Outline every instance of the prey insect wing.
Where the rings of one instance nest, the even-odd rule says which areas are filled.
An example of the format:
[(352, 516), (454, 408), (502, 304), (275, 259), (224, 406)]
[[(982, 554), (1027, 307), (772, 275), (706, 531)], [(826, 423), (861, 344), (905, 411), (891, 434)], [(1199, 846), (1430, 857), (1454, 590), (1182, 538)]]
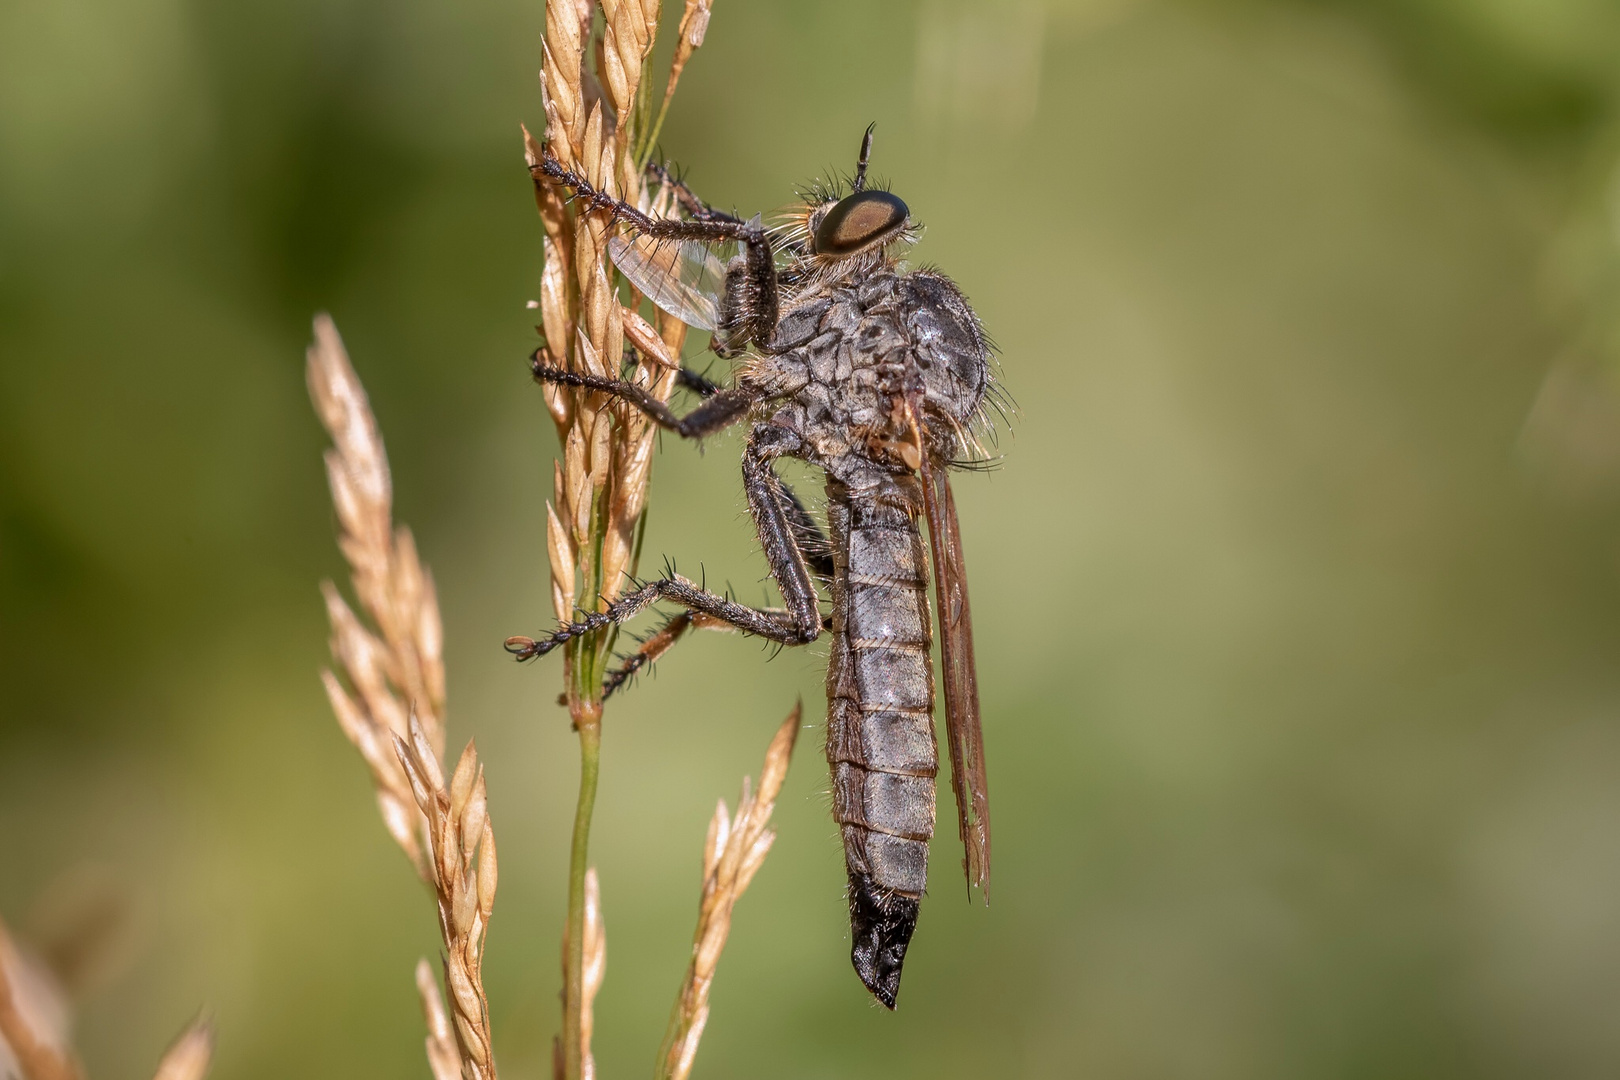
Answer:
[(944, 463), (930, 459), (923, 465), (922, 476), (937, 600), (953, 790), (958, 809), (959, 829), (965, 852), (964, 867), (970, 891), (975, 884), (988, 899), (990, 863), (990, 828), (987, 784), (965, 564), (954, 500)]
[(725, 286), (725, 265), (710, 247), (699, 241), (659, 240), (640, 235), (611, 237), (608, 242), (608, 252), (616, 268), (660, 309), (692, 327), (713, 331), (719, 323), (719, 297)]

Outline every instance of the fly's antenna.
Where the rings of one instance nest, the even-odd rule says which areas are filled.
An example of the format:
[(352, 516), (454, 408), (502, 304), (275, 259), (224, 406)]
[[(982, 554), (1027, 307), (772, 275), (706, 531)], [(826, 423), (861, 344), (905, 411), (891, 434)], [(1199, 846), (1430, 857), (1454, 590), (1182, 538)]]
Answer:
[(875, 127), (875, 121), (869, 125), (864, 134), (855, 174), (852, 185), (852, 191), (857, 192), (864, 191), (866, 184), (866, 176)]

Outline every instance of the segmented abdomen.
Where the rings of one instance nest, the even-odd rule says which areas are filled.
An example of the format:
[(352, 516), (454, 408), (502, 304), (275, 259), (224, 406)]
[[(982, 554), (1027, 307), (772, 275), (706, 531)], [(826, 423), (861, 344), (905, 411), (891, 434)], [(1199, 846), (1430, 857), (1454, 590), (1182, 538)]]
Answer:
[(927, 568), (917, 522), (920, 493), (912, 477), (896, 478), (880, 491), (854, 493), (829, 484), (829, 522), (835, 562), (833, 633), (828, 675), (829, 712), (827, 754), (831, 766), (834, 816), (841, 828), (852, 889), (861, 889), (863, 877), (881, 893), (917, 899), (925, 890), (928, 843), (934, 829), (937, 758), (932, 717), (933, 688)]

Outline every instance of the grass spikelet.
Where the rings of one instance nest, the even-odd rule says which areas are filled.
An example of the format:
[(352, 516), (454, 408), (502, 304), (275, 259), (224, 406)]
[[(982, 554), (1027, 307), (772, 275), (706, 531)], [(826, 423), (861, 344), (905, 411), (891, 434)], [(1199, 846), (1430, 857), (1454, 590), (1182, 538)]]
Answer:
[(4, 923), (0, 921), (0, 1075), (5, 1075), (13, 1065), (25, 1080), (83, 1080), (83, 1069), (69, 1040), (70, 1007), (51, 972), (17, 947)]
[[(63, 988), (62, 971), (48, 966), (33, 953), (17, 946), (4, 922), (0, 920), (0, 1077), (28, 1080), (84, 1080), (85, 1072), (69, 1039), (73, 1008)], [(200, 1015), (168, 1048), (154, 1073), (154, 1080), (204, 1080), (212, 1061), (213, 1023)]]
[(377, 424), (331, 319), (320, 315), (306, 363), (312, 401), (334, 444), (325, 459), (341, 532), (340, 545), (352, 569), (354, 590), (377, 632), (364, 626), (331, 582), (322, 583), (332, 629), (332, 652), (348, 683), (329, 670), (321, 674), (337, 720), (369, 766), (384, 824), (435, 895), (444, 947), (443, 974), (450, 1010), (419, 966), (416, 978), (428, 1027), (427, 1054), (436, 1079), (492, 1080), (496, 1076), (481, 971), (483, 942), (496, 890), (497, 862), (483, 775), (473, 744), (467, 745), (447, 786), (441, 763), (444, 750), (442, 632), (433, 579), (420, 561), (409, 530), (392, 525), (390, 472)]
[(426, 1054), (434, 1080), (461, 1080), (460, 1057), (451, 1029), (443, 998), (429, 962), (424, 958), (419, 960), (415, 970), (415, 979), (428, 1032), (425, 1041)]
[(709, 992), (731, 925), (732, 911), (767, 855), (776, 835), (767, 827), (785, 777), (801, 721), (801, 706), (796, 705), (778, 730), (767, 751), (757, 790), (752, 792), (746, 776), (734, 816), (721, 799), (711, 821), (704, 853), (704, 879), (691, 959), (662, 1045), (656, 1075), (662, 1080), (685, 1080), (689, 1075), (709, 1012)]
[(185, 1029), (167, 1049), (154, 1076), (154, 1080), (202, 1080), (208, 1073), (213, 1057), (215, 1035), (212, 1021), (205, 1017), (200, 1016)]
[[(486, 998), (481, 979), (482, 946), (493, 907), (498, 875), (495, 843), (488, 813), (484, 776), (472, 741), (464, 750), (447, 785), (423, 726), (411, 715), (408, 740), (395, 736), (394, 748), (427, 825), (428, 851), (444, 949), (443, 972), (451, 1026), (455, 1033), (461, 1073), (465, 1080), (493, 1080), (496, 1075)], [(428, 1056), (437, 1074), (440, 1063), (434, 1059), (443, 1047), (438, 1020), (423, 988), (419, 969), (418, 982), (429, 1024)]]
[(338, 542), (351, 569), (353, 590), (374, 629), (367, 629), (330, 581), (321, 584), (332, 629), (331, 652), (347, 684), (329, 669), (321, 675), (337, 721), (369, 766), (385, 826), (426, 882), (434, 880), (422, 843), (422, 822), (406, 775), (393, 751), (393, 739), (409, 735), (407, 718), (413, 708), (428, 744), (442, 756), (445, 683), (442, 656), (442, 631), (434, 581), (419, 559), (410, 530), (393, 526), (391, 477), (382, 440), (368, 401), (330, 317), (319, 315), (314, 322), (315, 339), (307, 353), (306, 375), (311, 399), (334, 444), (325, 456), (329, 482), (341, 534)]

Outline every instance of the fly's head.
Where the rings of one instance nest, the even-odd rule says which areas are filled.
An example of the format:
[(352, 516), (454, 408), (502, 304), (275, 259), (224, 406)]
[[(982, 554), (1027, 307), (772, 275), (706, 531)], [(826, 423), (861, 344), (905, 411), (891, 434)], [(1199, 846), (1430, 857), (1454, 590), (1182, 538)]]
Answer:
[(885, 257), (891, 246), (914, 243), (920, 233), (904, 201), (889, 191), (867, 188), (867, 171), (874, 129), (870, 126), (864, 135), (856, 172), (847, 191), (818, 189), (810, 192), (803, 206), (791, 211), (787, 228), (802, 259), (816, 270), (833, 272), (860, 267)]

